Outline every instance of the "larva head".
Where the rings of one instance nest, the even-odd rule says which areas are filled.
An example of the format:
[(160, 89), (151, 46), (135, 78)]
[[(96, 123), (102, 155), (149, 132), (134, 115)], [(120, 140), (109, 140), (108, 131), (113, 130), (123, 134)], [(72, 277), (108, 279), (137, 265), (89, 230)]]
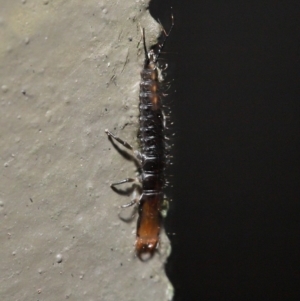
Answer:
[(156, 68), (157, 59), (157, 55), (155, 53), (153, 49), (152, 48), (149, 52), (145, 52), (146, 56), (145, 54), (144, 67), (144, 69), (150, 69), (155, 70)]
[(157, 63), (158, 56), (152, 48), (148, 53), (149, 65), (152, 64), (154, 65), (152, 66), (156, 66), (156, 61)]

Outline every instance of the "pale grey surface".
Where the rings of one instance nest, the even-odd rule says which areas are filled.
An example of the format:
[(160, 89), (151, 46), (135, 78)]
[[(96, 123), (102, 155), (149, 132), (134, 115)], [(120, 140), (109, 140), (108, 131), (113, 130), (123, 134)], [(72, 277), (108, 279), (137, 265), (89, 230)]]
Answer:
[[(146, 264), (141, 262), (134, 256), (134, 247), (136, 222), (124, 223), (118, 218), (119, 206), (129, 201), (128, 197), (115, 194), (108, 183), (135, 175), (135, 166), (121, 156), (112, 146), (103, 130), (107, 128), (136, 146), (139, 78), (143, 56), (140, 41), (139, 24), (146, 27), (148, 44), (153, 43), (160, 29), (145, 9), (147, 3), (142, 1), (96, 1), (32, 0), (14, 1), (0, 0), (0, 164), (0, 236), (0, 301), (22, 300), (160, 300), (171, 300), (172, 289), (165, 275), (163, 265), (170, 249), (167, 238), (163, 235), (159, 254)], [(124, 213), (131, 215), (131, 209)]]

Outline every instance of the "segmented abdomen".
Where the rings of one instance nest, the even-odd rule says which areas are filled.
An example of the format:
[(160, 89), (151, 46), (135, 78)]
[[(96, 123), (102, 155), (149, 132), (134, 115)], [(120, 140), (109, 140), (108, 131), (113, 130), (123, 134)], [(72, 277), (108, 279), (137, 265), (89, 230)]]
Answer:
[(140, 96), (140, 103), (139, 107), (140, 115), (139, 139), (140, 143), (142, 157), (141, 178), (143, 193), (139, 203), (139, 216), (137, 226), (137, 231), (136, 250), (139, 257), (144, 253), (149, 253), (152, 255), (156, 249), (159, 241), (159, 235), (162, 221), (161, 212), (161, 206), (163, 201), (164, 171), (165, 160), (164, 133), (164, 120), (161, 101), (159, 93), (159, 88), (160, 84), (158, 80), (158, 74), (157, 69), (154, 63), (150, 63), (141, 71)]
[(164, 121), (159, 89), (158, 73), (156, 67), (150, 63), (146, 69), (145, 67), (141, 73), (142, 79), (140, 85), (140, 103), (139, 107), (140, 115), (140, 120), (139, 137), (142, 157), (142, 165), (143, 191), (153, 191), (160, 192), (164, 184), (164, 164), (165, 160), (164, 155), (165, 152), (164, 147)]

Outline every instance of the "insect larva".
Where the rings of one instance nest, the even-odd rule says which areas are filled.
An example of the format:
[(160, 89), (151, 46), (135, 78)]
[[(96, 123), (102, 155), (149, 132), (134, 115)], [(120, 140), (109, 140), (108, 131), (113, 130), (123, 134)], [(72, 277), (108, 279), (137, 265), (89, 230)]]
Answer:
[[(142, 260), (152, 257), (159, 244), (159, 236), (162, 225), (162, 217), (161, 213), (164, 196), (163, 190), (165, 183), (165, 178), (164, 173), (166, 162), (165, 123), (165, 118), (162, 106), (162, 97), (160, 71), (158, 64), (158, 59), (166, 41), (174, 26), (174, 19), (172, 15), (172, 25), (167, 34), (163, 29), (165, 36), (163, 42), (159, 44), (156, 53), (152, 48), (149, 52), (146, 47), (145, 36), (145, 30), (142, 28), (142, 35), (145, 58), (141, 76), (139, 100), (139, 130), (138, 137), (140, 145), (140, 151), (134, 151), (134, 153), (140, 164), (140, 168), (141, 172), (137, 179), (129, 178), (116, 183), (111, 184), (112, 187), (125, 183), (138, 181), (142, 187), (142, 192), (138, 199), (133, 200), (128, 204), (121, 206), (124, 208), (132, 205), (137, 204), (139, 217), (137, 223), (136, 240), (135, 247), (137, 256)], [(120, 143), (133, 152), (132, 146), (107, 130), (105, 130), (108, 136)]]

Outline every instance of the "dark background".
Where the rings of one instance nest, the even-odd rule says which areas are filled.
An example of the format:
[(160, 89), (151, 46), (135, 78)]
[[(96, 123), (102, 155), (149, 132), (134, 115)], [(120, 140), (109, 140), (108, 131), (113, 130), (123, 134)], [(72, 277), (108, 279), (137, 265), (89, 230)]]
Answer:
[(163, 56), (170, 63), (169, 74), (175, 80), (171, 88), (177, 92), (170, 94), (173, 119), (175, 123), (174, 172), (171, 209), (166, 222), (166, 231), (177, 234), (171, 236), (173, 251), (166, 266), (167, 273), (175, 288), (175, 301), (212, 300), (300, 300), (300, 267), (299, 263), (300, 233), (299, 153), (300, 49), (300, 1), (179, 1), (155, 0), (150, 3), (150, 11), (155, 18), (159, 18), (166, 29), (170, 26), (171, 5), (175, 19), (175, 27), (167, 43)]

